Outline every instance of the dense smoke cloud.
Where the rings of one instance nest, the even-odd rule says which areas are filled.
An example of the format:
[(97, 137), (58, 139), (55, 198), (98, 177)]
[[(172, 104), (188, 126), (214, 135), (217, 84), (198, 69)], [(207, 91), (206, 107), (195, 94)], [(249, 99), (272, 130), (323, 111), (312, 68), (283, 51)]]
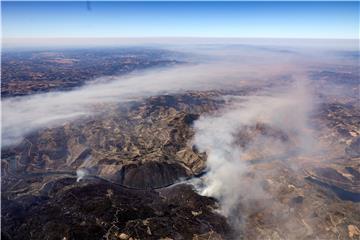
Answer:
[[(287, 53), (282, 58), (278, 57), (283, 53), (271, 52), (266, 54), (261, 50), (245, 47), (236, 47), (226, 48), (219, 51), (217, 47), (211, 47), (211, 49), (198, 51), (199, 60), (207, 63), (190, 63), (185, 65), (164, 69), (158, 69), (135, 73), (124, 76), (115, 76), (96, 79), (92, 83), (73, 91), (48, 93), (24, 97), (9, 98), (2, 101), (2, 144), (5, 146), (16, 143), (22, 139), (25, 135), (37, 129), (58, 125), (80, 117), (98, 113), (105, 108), (108, 104), (124, 102), (162, 93), (171, 93), (192, 90), (225, 89), (232, 89), (247, 86), (259, 86), (273, 79), (276, 84), (283, 78), (295, 71), (294, 64), (289, 62), (289, 57)], [(230, 53), (228, 57), (222, 56), (226, 52)]]
[(153, 95), (187, 91), (191, 90), (238, 89), (247, 86), (262, 86), (268, 83), (275, 85), (280, 85), (294, 74), (301, 74), (305, 76), (309, 65), (314, 66), (318, 64), (328, 64), (338, 61), (334, 58), (329, 58), (325, 61), (322, 54), (318, 51), (315, 58), (313, 48), (281, 48), (280, 46), (235, 44), (228, 45), (224, 44), (205, 44), (203, 45), (181, 45), (168, 46), (171, 50), (187, 53), (185, 60), (189, 64), (163, 69), (155, 69), (142, 72), (133, 73), (126, 76), (119, 76), (103, 77), (95, 80), (85, 86), (69, 92), (59, 92), (40, 94), (24, 97), (9, 98), (2, 101), (2, 146), (7, 146), (19, 142), (26, 134), (41, 128), (55, 126), (80, 117), (97, 114), (104, 110), (108, 104), (125, 102)]
[[(266, 194), (259, 185), (247, 186), (241, 179), (250, 167), (250, 160), (269, 160), (273, 158), (289, 157), (297, 153), (309, 153), (315, 150), (315, 146), (308, 122), (308, 117), (314, 106), (312, 94), (309, 88), (308, 81), (301, 76), (297, 76), (291, 85), (280, 89), (269, 89), (258, 96), (232, 97), (231, 103), (222, 112), (212, 116), (202, 116), (195, 124), (196, 133), (193, 142), (199, 150), (207, 153), (207, 162), (208, 172), (205, 178), (205, 185), (200, 191), (205, 195), (219, 199), (221, 206), (221, 212), (226, 216), (231, 218), (235, 224), (239, 224), (241, 214), (235, 210), (239, 207), (240, 199), (246, 198), (255, 199), (266, 198)], [(247, 138), (247, 134), (240, 134), (246, 129), (253, 128), (252, 134), (260, 126), (274, 131), (269, 134), (256, 134), (244, 147), (238, 142), (243, 138)], [(281, 138), (286, 137), (286, 142)]]

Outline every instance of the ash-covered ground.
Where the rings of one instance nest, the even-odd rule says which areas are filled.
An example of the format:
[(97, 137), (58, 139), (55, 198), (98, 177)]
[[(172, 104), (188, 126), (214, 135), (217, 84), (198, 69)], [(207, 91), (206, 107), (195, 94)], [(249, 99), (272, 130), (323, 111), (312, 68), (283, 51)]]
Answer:
[(170, 61), (182, 64), (118, 77), (104, 77), (73, 91), (36, 94), (23, 97), (8, 97), (3, 100), (2, 154), (1, 158), (2, 178), (2, 239), (262, 239), (360, 239), (360, 141), (359, 70), (357, 59), (349, 58), (344, 52), (324, 51), (315, 54), (297, 49), (262, 48), (242, 46), (197, 48), (196, 62), (191, 60), (194, 55)]

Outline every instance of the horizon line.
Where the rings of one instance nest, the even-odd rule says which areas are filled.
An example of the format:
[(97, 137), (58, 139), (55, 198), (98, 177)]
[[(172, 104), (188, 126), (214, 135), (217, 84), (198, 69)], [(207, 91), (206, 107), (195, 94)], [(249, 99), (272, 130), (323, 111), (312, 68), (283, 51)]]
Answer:
[(49, 39), (47, 40), (58, 39), (230, 39), (234, 40), (239, 39), (271, 39), (278, 40), (276, 39), (297, 40), (356, 40), (360, 41), (360, 38), (332, 38), (320, 37), (322, 38), (314, 37), (316, 38), (308, 37), (253, 37), (214, 37), (192, 36), (155, 36), (133, 37), (95, 37), (91, 36), (87, 37), (73, 37), (69, 36), (47, 37), (6, 37), (2, 36), (1, 39), (4, 40), (20, 40), (24, 39), (37, 40)]
[(360, 44), (359, 39), (321, 38), (300, 38), (248, 37), (47, 37), (41, 38), (37, 37), (29, 38), (25, 37), (7, 38), (1, 38), (1, 50), (6, 51), (25, 49), (46, 49), (71, 48), (106, 47), (131, 46), (157, 46), (161, 45), (166, 46), (180, 46), (203, 45), (209, 45), (213, 44), (224, 45), (237, 45), (241, 44), (259, 46), (264, 46), (301, 47), (339, 48), (351, 49), (359, 51)]

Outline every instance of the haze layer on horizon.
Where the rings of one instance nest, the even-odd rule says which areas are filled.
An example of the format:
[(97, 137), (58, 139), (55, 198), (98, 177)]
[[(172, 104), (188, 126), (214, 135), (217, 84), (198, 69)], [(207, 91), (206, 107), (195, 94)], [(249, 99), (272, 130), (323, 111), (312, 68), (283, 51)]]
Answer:
[(56, 2), (47, 1), (39, 2), (28, 1), (24, 2), (2, 1), (2, 32), (5, 39), (87, 38), (160, 38), (167, 37), (174, 38), (185, 37), (208, 38), (291, 38), (314, 39), (359, 39), (359, 2), (228, 2), (118, 2), (86, 1), (70, 2), (66, 1)]
[(358, 51), (359, 45), (359, 39), (319, 39), (285, 38), (211, 38), (169, 37), (154, 37), (152, 38), (2, 38), (2, 45), (3, 51), (22, 50), (45, 50), (73, 48), (91, 48), (126, 47), (148, 47), (163, 48), (163, 47), (175, 50), (180, 47), (183, 48), (193, 48), (194, 46), (203, 47), (215, 45), (222, 45), (226, 46), (235, 45), (264, 46), (292, 48), (302, 49), (306, 48), (311, 49), (343, 50)]

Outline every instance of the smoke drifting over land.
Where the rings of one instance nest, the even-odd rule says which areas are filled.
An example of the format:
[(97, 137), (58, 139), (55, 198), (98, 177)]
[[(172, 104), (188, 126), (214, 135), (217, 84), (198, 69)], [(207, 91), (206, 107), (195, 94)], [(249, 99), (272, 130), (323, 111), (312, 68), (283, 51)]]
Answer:
[[(162, 93), (168, 93), (181, 92), (191, 90), (232, 89), (247, 86), (259, 86), (271, 80), (277, 85), (281, 79), (290, 75), (295, 71), (294, 64), (290, 62), (288, 54), (281, 58), (277, 57), (279, 53), (268, 53), (264, 55), (263, 51), (239, 47), (230, 48), (220, 51), (215, 47), (211, 47), (210, 50), (204, 50), (198, 51), (202, 61), (206, 58), (206, 63), (189, 64), (167, 69), (159, 69), (136, 73), (125, 76), (116, 76), (97, 79), (91, 84), (70, 92), (59, 92), (40, 94), (27, 97), (17, 97), (3, 100), (2, 107), (3, 114), (2, 119), (2, 139), (3, 147), (20, 141), (24, 136), (32, 131), (43, 127), (54, 126), (79, 117), (99, 113), (99, 107), (109, 104), (129, 101)], [(224, 52), (232, 53), (227, 57), (223, 56)]]
[[(293, 84), (279, 91), (272, 89), (260, 96), (232, 97), (232, 103), (221, 113), (214, 116), (203, 116), (195, 124), (196, 134), (193, 142), (200, 150), (207, 153), (207, 159), (208, 173), (205, 178), (205, 187), (200, 189), (202, 194), (220, 199), (221, 212), (232, 220), (235, 225), (241, 221), (240, 216), (244, 217), (244, 213), (238, 212), (239, 204), (249, 204), (251, 200), (268, 198), (259, 184), (250, 186), (243, 178), (250, 167), (250, 161), (269, 161), (273, 158), (287, 158), (300, 153), (309, 153), (316, 150), (313, 137), (309, 130), (308, 117), (313, 108), (312, 94), (307, 87), (307, 82), (303, 77), (298, 77)], [(249, 139), (245, 146), (238, 142), (244, 139)], [(248, 134), (254, 134), (249, 138)], [(246, 130), (252, 130), (247, 133)]]
[[(297, 171), (297, 166), (295, 161), (287, 162), (288, 159), (315, 153), (322, 149), (317, 146), (312, 127), (309, 122), (309, 117), (317, 107), (318, 100), (317, 86), (309, 76), (309, 72), (316, 66), (338, 64), (339, 60), (335, 55), (325, 61), (322, 54), (309, 53), (310, 50), (288, 49), (242, 45), (205, 45), (198, 47), (172, 47), (176, 50), (190, 53), (185, 59), (187, 64), (132, 73), (125, 76), (104, 77), (96, 79), (91, 83), (72, 91), (40, 94), (26, 97), (7, 98), (2, 101), (2, 147), (6, 147), (17, 143), (33, 131), (45, 128), (58, 126), (74, 120), (103, 113), (109, 110), (109, 105), (125, 104), (159, 94), (170, 94), (195, 90), (223, 90), (224, 107), (218, 111), (203, 115), (192, 124), (195, 131), (194, 138), (187, 140), (196, 146), (197, 151), (206, 153), (207, 172), (198, 191), (204, 195), (214, 197), (219, 201), (221, 213), (226, 216), (237, 230), (241, 230), (242, 224), (246, 217), (240, 208), (251, 206), (253, 200), (266, 200), (271, 198), (264, 189), (262, 181), (251, 181), (251, 185), (247, 179), (253, 162), (270, 162), (274, 158), (282, 160), (284, 165)], [(76, 172), (79, 181), (91, 173), (86, 159)], [(249, 93), (243, 90), (250, 87), (256, 90)], [(261, 170), (255, 174), (262, 174)], [(277, 168), (270, 170), (276, 172)]]
[(327, 56), (326, 62), (321, 54), (317, 54), (317, 58), (313, 57), (313, 48), (307, 49), (291, 47), (287, 48), (264, 46), (211, 44), (194, 46), (190, 45), (169, 47), (173, 50), (188, 53), (188, 57), (184, 57), (188, 64), (164, 69), (158, 69), (135, 73), (124, 76), (115, 76), (96, 79), (92, 83), (71, 92), (59, 92), (40, 94), (27, 97), (17, 97), (3, 100), (2, 107), (2, 146), (10, 145), (19, 141), (27, 134), (39, 128), (57, 125), (79, 117), (99, 113), (99, 105), (102, 110), (103, 105), (129, 101), (158, 94), (180, 92), (191, 90), (237, 89), (247, 86), (263, 86), (264, 84), (281, 85), (283, 80), (289, 78), (296, 73), (306, 75), (307, 67), (318, 63), (331, 63), (335, 60)]

